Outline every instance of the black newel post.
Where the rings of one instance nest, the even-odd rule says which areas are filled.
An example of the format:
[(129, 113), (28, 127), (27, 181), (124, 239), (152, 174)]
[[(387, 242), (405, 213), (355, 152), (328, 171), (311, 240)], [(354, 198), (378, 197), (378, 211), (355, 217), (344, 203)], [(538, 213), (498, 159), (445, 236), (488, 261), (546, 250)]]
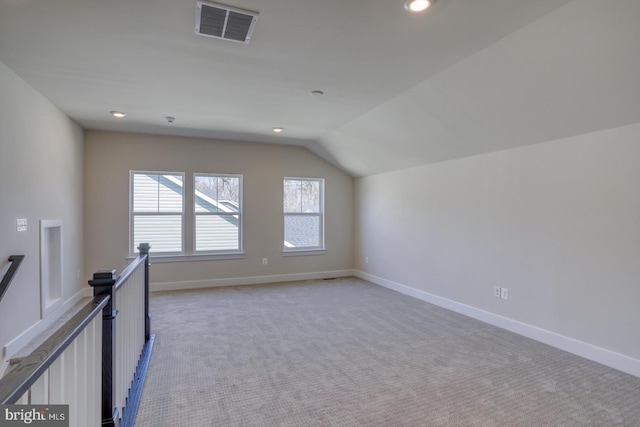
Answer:
[(145, 324), (145, 342), (150, 340), (150, 328), (151, 316), (149, 310), (149, 268), (150, 264), (149, 257), (150, 243), (140, 243), (138, 247), (139, 252), (141, 257), (146, 255), (145, 266), (145, 276), (144, 280), (145, 290), (144, 288), (145, 300), (144, 314)]
[(114, 308), (116, 291), (115, 286), (117, 276), (115, 270), (104, 270), (95, 272), (92, 279), (87, 282), (94, 288), (94, 296), (105, 295), (110, 295), (109, 301), (103, 309), (102, 336), (102, 426), (107, 427), (118, 427), (120, 417), (115, 406), (115, 394), (113, 378), (115, 351), (115, 327), (114, 323), (117, 312)]

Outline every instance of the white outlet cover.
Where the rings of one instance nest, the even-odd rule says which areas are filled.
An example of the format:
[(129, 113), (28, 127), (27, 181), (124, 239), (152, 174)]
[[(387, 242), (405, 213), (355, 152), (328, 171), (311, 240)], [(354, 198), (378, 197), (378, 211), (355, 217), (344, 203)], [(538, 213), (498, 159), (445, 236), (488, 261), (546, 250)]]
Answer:
[(501, 298), (507, 300), (508, 298), (508, 289), (506, 288), (501, 288)]

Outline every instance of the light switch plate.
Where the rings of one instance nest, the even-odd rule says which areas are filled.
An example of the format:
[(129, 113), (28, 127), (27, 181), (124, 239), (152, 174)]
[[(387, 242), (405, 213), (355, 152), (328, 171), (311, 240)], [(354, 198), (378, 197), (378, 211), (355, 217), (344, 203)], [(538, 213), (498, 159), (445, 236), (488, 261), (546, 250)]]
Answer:
[(27, 230), (27, 219), (25, 218), (20, 218), (16, 220), (17, 231), (20, 232), (28, 231)]

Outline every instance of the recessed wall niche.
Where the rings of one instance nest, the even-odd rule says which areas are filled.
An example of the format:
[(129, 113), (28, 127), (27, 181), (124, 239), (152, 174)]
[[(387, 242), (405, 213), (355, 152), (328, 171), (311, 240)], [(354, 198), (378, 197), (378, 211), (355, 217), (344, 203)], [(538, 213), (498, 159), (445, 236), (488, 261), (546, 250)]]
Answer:
[(62, 303), (62, 235), (62, 220), (41, 220), (40, 225), (40, 283), (41, 305), (41, 317), (43, 318), (56, 309)]

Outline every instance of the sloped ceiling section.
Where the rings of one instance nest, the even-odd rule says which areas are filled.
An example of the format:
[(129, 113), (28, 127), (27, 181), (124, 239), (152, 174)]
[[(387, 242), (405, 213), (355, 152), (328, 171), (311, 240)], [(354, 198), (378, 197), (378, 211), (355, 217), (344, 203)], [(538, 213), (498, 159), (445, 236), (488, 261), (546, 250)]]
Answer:
[[(426, 14), (412, 15), (403, 10), (403, 0), (232, 0), (224, 4), (260, 13), (250, 44), (235, 43), (201, 36), (194, 32), (196, 0), (126, 0), (100, 1), (56, 0), (0, 0), (0, 60), (85, 129), (176, 135), (216, 139), (299, 145), (320, 151), (323, 143), (317, 142), (332, 131), (351, 133), (346, 125), (438, 73), (568, 3), (571, 0), (441, 0)], [(348, 170), (358, 170), (347, 157), (350, 150), (360, 150), (358, 134), (353, 147), (328, 146)], [(378, 170), (375, 158), (368, 160), (366, 151), (357, 158), (372, 170)], [(112, 109), (128, 112), (127, 120), (116, 120), (108, 114)], [(311, 90), (323, 90), (324, 97), (311, 97)], [(275, 135), (271, 128), (283, 126), (286, 132)], [(403, 153), (391, 166), (403, 164)], [(177, 119), (169, 126), (166, 115)]]
[[(259, 12), (259, 20), (250, 44), (234, 43), (194, 34), (195, 0), (117, 0), (105, 2), (68, 0), (0, 0), (0, 60), (85, 129), (176, 135), (214, 139), (298, 145), (310, 149), (356, 177), (505, 149), (640, 122), (640, 0), (439, 0), (427, 14), (411, 15), (404, 10), (401, 0), (233, 0), (235, 7)], [(111, 109), (127, 111), (127, 120), (116, 120), (108, 114)], [(310, 92), (315, 89), (325, 91), (322, 97), (311, 97)], [(285, 133), (274, 134), (272, 127), (285, 127)], [(175, 123), (167, 124), (166, 116), (176, 117)]]
[(362, 176), (553, 140), (569, 136), (640, 122), (640, 0), (618, 0), (611, 2), (596, 0), (573, 1), (424, 81), (418, 85), (321, 137), (319, 146), (310, 148), (355, 176)]

